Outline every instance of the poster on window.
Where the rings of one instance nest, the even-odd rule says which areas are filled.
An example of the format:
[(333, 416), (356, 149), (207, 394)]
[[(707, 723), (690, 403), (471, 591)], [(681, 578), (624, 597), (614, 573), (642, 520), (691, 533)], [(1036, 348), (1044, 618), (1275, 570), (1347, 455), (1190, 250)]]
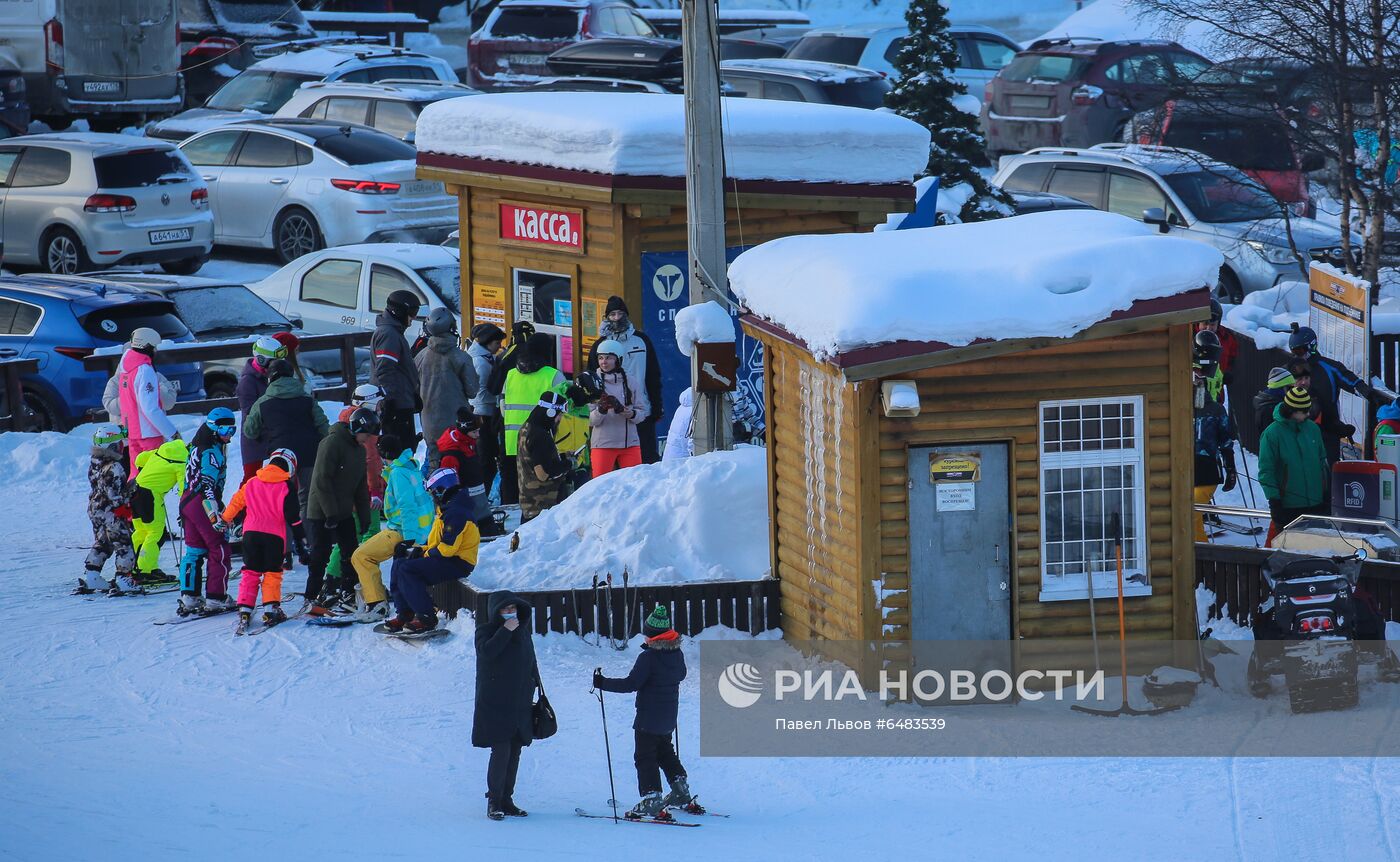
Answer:
[(946, 482), (936, 485), (935, 492), (936, 511), (940, 512), (963, 511), (974, 511), (976, 507), (976, 484), (972, 482)]
[[(1309, 280), (1310, 296), (1309, 325), (1318, 334), (1318, 349), (1322, 355), (1341, 363), (1364, 380), (1369, 379), (1370, 309), (1369, 298), (1370, 286), (1368, 282), (1346, 274), (1328, 265), (1313, 263), (1310, 267)], [(1343, 392), (1339, 400), (1339, 410), (1342, 421), (1362, 430), (1367, 426), (1367, 405), (1364, 398)]]
[(506, 324), (505, 291), (503, 287), (483, 285), (473, 285), (473, 315), (472, 324), (489, 323), (496, 325), (504, 330), (508, 328)]

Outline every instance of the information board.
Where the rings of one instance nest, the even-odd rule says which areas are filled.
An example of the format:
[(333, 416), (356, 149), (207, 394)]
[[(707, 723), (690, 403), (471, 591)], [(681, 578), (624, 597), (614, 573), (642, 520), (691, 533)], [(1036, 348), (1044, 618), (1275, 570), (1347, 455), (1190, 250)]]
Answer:
[[(1318, 335), (1318, 348), (1322, 355), (1341, 363), (1365, 381), (1370, 378), (1370, 286), (1368, 282), (1346, 274), (1328, 265), (1314, 262), (1310, 265), (1309, 280), (1310, 295), (1309, 325)], [(1343, 391), (1339, 401), (1339, 412), (1342, 421), (1357, 428), (1363, 440), (1367, 423), (1367, 402), (1362, 398)]]

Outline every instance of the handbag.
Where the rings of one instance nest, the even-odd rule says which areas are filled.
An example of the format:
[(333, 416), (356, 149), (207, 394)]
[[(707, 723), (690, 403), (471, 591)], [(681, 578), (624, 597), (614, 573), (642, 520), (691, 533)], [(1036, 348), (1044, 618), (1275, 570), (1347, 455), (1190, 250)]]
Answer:
[(552, 737), (558, 731), (558, 725), (555, 713), (544, 691), (542, 683), (536, 681), (540, 694), (532, 709), (532, 735), (534, 740), (542, 740)]

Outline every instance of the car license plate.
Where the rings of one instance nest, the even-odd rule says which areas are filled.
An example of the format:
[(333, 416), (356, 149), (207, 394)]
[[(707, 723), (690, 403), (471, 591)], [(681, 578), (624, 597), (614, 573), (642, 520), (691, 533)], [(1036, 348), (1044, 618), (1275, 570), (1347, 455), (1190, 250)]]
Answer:
[(87, 81), (83, 83), (83, 92), (89, 94), (107, 94), (120, 92), (120, 84), (116, 81)]
[(149, 242), (153, 245), (190, 241), (192, 237), (192, 228), (181, 228), (179, 229), (172, 229), (152, 231), (149, 232)]
[(525, 66), (541, 68), (546, 67), (545, 59), (547, 55), (541, 54), (525, 53), (527, 54), (511, 54), (507, 55), (507, 61), (510, 66)]
[(412, 196), (421, 195), (442, 194), (444, 191), (442, 183), (434, 181), (414, 181), (402, 183), (400, 189), (400, 194)]

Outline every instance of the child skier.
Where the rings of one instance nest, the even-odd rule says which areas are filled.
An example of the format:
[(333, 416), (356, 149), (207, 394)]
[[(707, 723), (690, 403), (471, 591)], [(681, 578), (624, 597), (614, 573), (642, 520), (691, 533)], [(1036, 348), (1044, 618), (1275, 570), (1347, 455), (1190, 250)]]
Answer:
[(385, 623), (388, 630), (421, 633), (436, 628), (438, 622), (428, 587), (449, 580), (468, 577), (475, 567), (480, 541), (479, 530), (469, 518), (473, 503), (466, 494), (461, 493), (457, 474), (449, 468), (440, 468), (427, 480), (426, 487), (437, 506), (437, 513), (426, 541), (422, 546), (409, 542), (400, 543), (394, 550), (395, 561), (391, 569), (391, 590), (397, 615)]
[(492, 517), (479, 447), (482, 422), (469, 405), (458, 410), (455, 424), (445, 430), (436, 441), (440, 467), (455, 470), (461, 486), (474, 503), (471, 518), (477, 524), (482, 536), (504, 535), (504, 529)]
[(135, 577), (138, 583), (170, 583), (176, 581), (158, 568), (160, 544), (167, 531), (166, 495), (174, 490), (182, 497), (185, 484), (185, 466), (189, 456), (187, 444), (178, 437), (163, 443), (156, 449), (144, 451), (136, 456), (135, 464), (137, 472), (131, 503), (133, 514), (133, 543), (137, 556)]
[[(702, 812), (688, 786), (685, 770), (672, 746), (671, 735), (676, 729), (680, 682), (687, 676), (685, 660), (680, 648), (680, 636), (672, 627), (667, 608), (658, 604), (644, 622), (642, 650), (627, 678), (616, 679), (603, 676), (600, 668), (594, 671), (593, 684), (595, 689), (620, 693), (636, 692), (636, 717), (633, 724), (635, 740), (634, 761), (637, 769), (640, 800), (626, 815), (629, 819), (670, 819), (666, 807), (683, 807), (692, 813)], [(661, 793), (661, 771), (672, 789), (665, 797)]]
[[(136, 562), (132, 539), (130, 496), (128, 485), (126, 435), (123, 428), (114, 424), (103, 424), (94, 433), (88, 475), (90, 493), (87, 508), (93, 531), (93, 544), (85, 562), (85, 573), (80, 579), (77, 594), (88, 594), (114, 588), (120, 591), (138, 591), (139, 587), (131, 576)], [(109, 557), (115, 557), (115, 582), (109, 584), (100, 573)]]
[[(177, 613), (181, 616), (197, 613), (217, 613), (231, 609), (232, 603), (226, 594), (230, 562), (229, 542), (217, 528), (224, 505), (223, 494), (227, 476), (227, 447), (236, 430), (235, 415), (229, 408), (219, 407), (211, 411), (193, 438), (185, 472), (186, 491), (179, 502), (179, 516), (186, 547), (180, 570), (181, 593)], [(199, 596), (206, 557), (208, 566), (207, 601)]]
[(288, 449), (277, 449), (251, 479), (236, 492), (222, 515), (225, 530), (240, 514), (244, 514), (242, 545), (243, 564), (238, 597), (239, 617), (238, 632), (246, 632), (261, 584), (264, 610), (263, 625), (275, 625), (288, 618), (281, 607), (282, 561), (287, 542), (287, 523), (300, 526), (299, 509), (294, 483), (297, 466), (295, 454)]
[(351, 561), (359, 580), (363, 600), (366, 606), (355, 618), (359, 623), (381, 622), (388, 619), (388, 603), (380, 569), (382, 563), (392, 558), (396, 547), (402, 542), (421, 543), (426, 539), (433, 519), (433, 504), (425, 488), (421, 470), (410, 449), (401, 444), (394, 435), (382, 435), (377, 438), (379, 454), (388, 465), (383, 471), (382, 481), (386, 487), (383, 505), (382, 529), (363, 541), (351, 556)]

